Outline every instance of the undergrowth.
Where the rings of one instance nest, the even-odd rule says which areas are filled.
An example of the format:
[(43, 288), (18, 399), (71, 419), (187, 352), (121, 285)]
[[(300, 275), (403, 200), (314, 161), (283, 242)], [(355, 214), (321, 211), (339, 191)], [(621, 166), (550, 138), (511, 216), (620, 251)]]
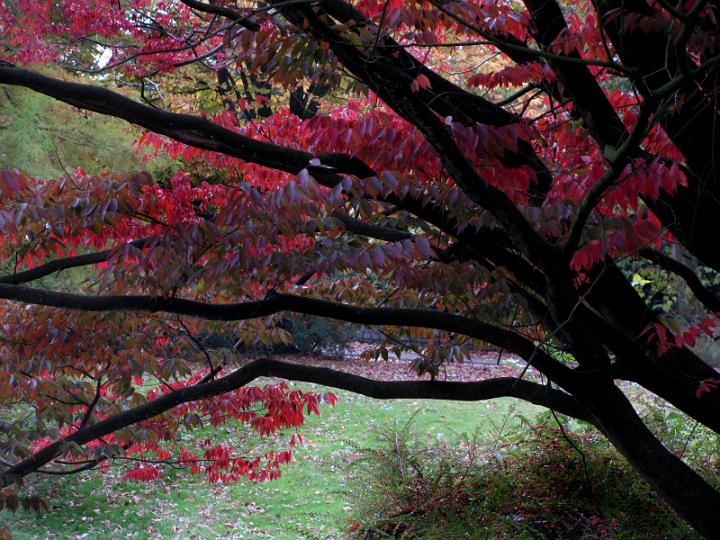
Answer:
[[(590, 539), (601, 538), (630, 539), (650, 538), (675, 540), (700, 538), (667, 507), (609, 443), (592, 428), (574, 423), (572, 429), (556, 416), (549, 414), (509, 436), (493, 439), (479, 433), (463, 437), (460, 444), (429, 444), (415, 428), (413, 419), (401, 425), (389, 425), (379, 430), (380, 446), (360, 449), (361, 458), (354, 462), (354, 513), (349, 528), (352, 537), (358, 539), (403, 538), (443, 539), (464, 538)], [(717, 436), (684, 421), (682, 415), (669, 414), (650, 405), (647, 415), (659, 435), (670, 440), (670, 448), (690, 461), (713, 482), (717, 481), (717, 452), (706, 451), (718, 445)]]

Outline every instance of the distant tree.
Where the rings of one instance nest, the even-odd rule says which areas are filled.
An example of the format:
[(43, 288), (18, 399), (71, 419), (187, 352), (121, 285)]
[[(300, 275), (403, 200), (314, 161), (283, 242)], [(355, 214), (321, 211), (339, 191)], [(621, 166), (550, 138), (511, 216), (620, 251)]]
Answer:
[[(234, 416), (264, 432), (301, 423), (303, 411), (315, 411), (323, 396), (293, 392), (283, 385), (254, 390), (244, 386), (261, 375), (316, 382), (381, 398), (430, 398), (479, 400), (512, 395), (594, 424), (673, 508), (706, 537), (720, 537), (720, 493), (662, 445), (637, 414), (618, 384), (635, 382), (720, 434), (720, 374), (691, 350), (699, 335), (717, 336), (720, 300), (679, 254), (715, 279), (720, 268), (720, 145), (718, 141), (720, 42), (717, 1), (399, 1), (227, 2), (127, 0), (74, 1), (0, 0), (0, 84), (24, 86), (79, 108), (121, 118), (146, 130), (139, 142), (194, 165), (160, 184), (147, 174), (67, 175), (45, 182), (12, 170), (1, 173), (0, 252), (9, 269), (0, 284), (3, 312), (0, 399), (34, 414), (2, 424), (5, 483), (38, 472), (65, 474), (132, 452), (206, 469), (213, 479), (273, 476), (290, 454), (280, 452), (248, 461), (221, 447), (180, 448), (175, 434), (183, 427)], [(377, 353), (400, 352), (403, 336), (432, 336), (416, 369), (434, 377), (444, 362), (463, 357), (472, 343), (490, 344), (523, 358), (542, 379), (499, 378), (471, 383), (374, 381), (328, 370), (262, 359), (233, 370), (196, 337), (206, 330), (233, 332), (242, 343), (287, 341), (287, 332), (277, 324), (285, 311), (384, 328), (389, 338)], [(693, 321), (654, 311), (617, 262), (639, 258), (683, 279), (707, 315)], [(93, 264), (95, 275), (74, 294), (28, 285), (42, 276)], [(88, 85), (60, 80), (25, 66), (51, 64), (88, 75)], [(142, 103), (109, 89), (115, 83), (136, 88)], [(149, 460), (131, 474), (150, 478), (159, 472)], [(143, 380), (161, 383), (146, 394), (136, 388)]]
[[(15, 88), (4, 86), (0, 95), (0, 159), (3, 169), (22, 168), (25, 173), (35, 176), (48, 177), (58, 176), (80, 167), (90, 174), (118, 170), (132, 170), (144, 167), (157, 172), (176, 163), (167, 158), (143, 164), (143, 155), (132, 146), (133, 138), (138, 138), (137, 130), (120, 120), (73, 109), (48, 97), (23, 88)], [(51, 123), (47, 122), (48, 117), (55, 120)]]

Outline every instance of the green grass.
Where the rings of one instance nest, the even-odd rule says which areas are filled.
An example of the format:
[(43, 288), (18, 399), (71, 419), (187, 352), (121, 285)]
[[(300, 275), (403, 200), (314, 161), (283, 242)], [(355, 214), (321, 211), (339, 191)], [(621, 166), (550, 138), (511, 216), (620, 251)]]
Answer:
[[(258, 484), (245, 481), (230, 485), (210, 484), (204, 476), (194, 477), (185, 472), (173, 473), (159, 481), (146, 484), (122, 481), (120, 471), (104, 477), (96, 472), (61, 478), (44, 479), (35, 484), (36, 493), (46, 496), (52, 510), (41, 516), (21, 510), (15, 518), (3, 514), (15, 539), (32, 538), (224, 538), (323, 539), (344, 537), (350, 513), (347, 493), (352, 481), (348, 465), (356, 457), (358, 447), (378, 444), (377, 429), (392, 423), (405, 423), (413, 414), (416, 427), (430, 441), (454, 441), (461, 434), (480, 430), (489, 437), (508, 431), (519, 423), (516, 414), (533, 415), (541, 409), (508, 399), (477, 403), (422, 401), (378, 401), (340, 391), (338, 405), (321, 407), (321, 416), (311, 416), (301, 430), (305, 442), (295, 454), (295, 461), (286, 467), (280, 480)], [(234, 427), (215, 428), (213, 438), (219, 442), (234, 437)], [(209, 432), (204, 431), (194, 435), (205, 438)], [(273, 440), (262, 440), (261, 445), (271, 445)], [(300, 385), (320, 391), (324, 389), (310, 385)]]

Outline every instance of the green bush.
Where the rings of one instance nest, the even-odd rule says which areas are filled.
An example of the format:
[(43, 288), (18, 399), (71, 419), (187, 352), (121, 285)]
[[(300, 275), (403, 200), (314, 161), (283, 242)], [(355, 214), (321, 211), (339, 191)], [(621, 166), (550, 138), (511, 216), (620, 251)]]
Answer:
[(283, 318), (283, 325), (290, 333), (293, 339), (295, 351), (300, 353), (321, 352), (335, 354), (341, 354), (347, 343), (354, 340), (356, 333), (351, 325), (337, 322), (324, 318), (302, 315), (294, 315)]
[(387, 427), (379, 433), (381, 446), (361, 450), (361, 458), (355, 462), (354, 516), (349, 528), (353, 537), (367, 539), (392, 538), (487, 538), (572, 539), (611, 538), (625, 539), (658, 538), (677, 539), (698, 537), (653, 492), (616, 451), (596, 432), (579, 427), (573, 431), (559, 428), (551, 416), (545, 422), (527, 427), (511, 437), (494, 442), (480, 436), (462, 437), (459, 444), (429, 444), (417, 438), (411, 421), (401, 427)]

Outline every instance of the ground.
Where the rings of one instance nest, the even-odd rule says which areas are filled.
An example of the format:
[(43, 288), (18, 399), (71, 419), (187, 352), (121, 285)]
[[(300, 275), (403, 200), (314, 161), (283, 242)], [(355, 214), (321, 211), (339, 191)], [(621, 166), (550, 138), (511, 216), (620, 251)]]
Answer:
[[(15, 538), (117, 539), (122, 538), (209, 538), (335, 539), (344, 537), (350, 514), (347, 492), (349, 483), (354, 481), (350, 465), (362, 446), (377, 444), (376, 429), (390, 422), (403, 423), (414, 414), (418, 428), (439, 441), (452, 441), (462, 434), (480, 430), (489, 437), (496, 437), (517, 425), (517, 413), (532, 415), (541, 409), (508, 399), (479, 403), (424, 401), (378, 401), (346, 392), (336, 392), (339, 398), (336, 407), (323, 406), (320, 416), (311, 416), (301, 431), (305, 440), (280, 480), (261, 484), (245, 482), (229, 485), (212, 485), (203, 477), (195, 477), (183, 472), (172, 472), (160, 481), (148, 484), (121, 481), (121, 470), (103, 477), (100, 473), (92, 472), (62, 479), (51, 478), (38, 485), (38, 491), (48, 497), (52, 507), (50, 513), (40, 516), (21, 511), (9, 525)], [(369, 363), (358, 360), (327, 361), (314, 358), (285, 357), (298, 362), (319, 364), (380, 379), (405, 379), (414, 377), (405, 364)], [(502, 366), (471, 364), (451, 366), (440, 377), (452, 380), (468, 380), (518, 373), (518, 369), (505, 362)], [(241, 432), (232, 426), (214, 430), (215, 437), (226, 440), (236, 438)], [(299, 385), (321, 391), (327, 390), (313, 385)], [(260, 444), (271, 445), (273, 441), (265, 439)], [(494, 354), (486, 357), (488, 362), (497, 358)]]

